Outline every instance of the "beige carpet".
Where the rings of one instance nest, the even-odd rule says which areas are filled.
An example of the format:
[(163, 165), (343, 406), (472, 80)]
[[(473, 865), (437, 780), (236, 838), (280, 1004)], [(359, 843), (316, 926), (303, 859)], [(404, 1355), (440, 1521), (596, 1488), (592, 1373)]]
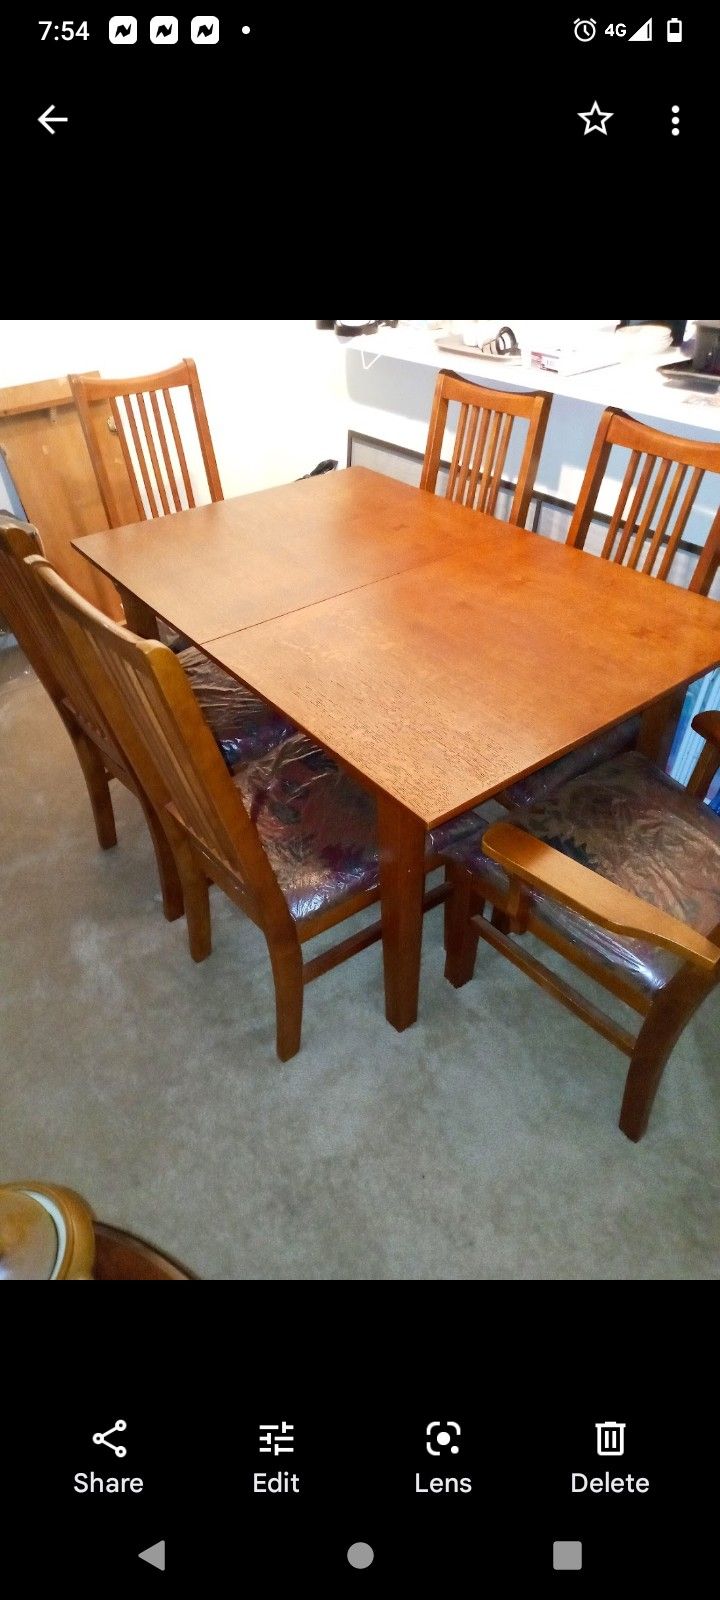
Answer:
[(475, 981), (456, 994), (442, 977), (441, 911), (427, 918), (420, 1022), (400, 1037), (384, 1021), (380, 955), (374, 947), (307, 990), (302, 1052), (284, 1067), (275, 1060), (269, 971), (263, 939), (217, 892), (214, 902), (215, 952), (202, 967), (190, 963), (182, 921), (169, 926), (161, 913), (148, 836), (133, 797), (115, 785), (119, 848), (99, 852), (80, 772), (57, 715), (14, 650), (0, 654), (0, 887), (3, 923), (0, 1012), (2, 1074), (1, 1177), (55, 1180), (80, 1189), (103, 1218), (138, 1231), (179, 1256), (205, 1278), (708, 1278), (718, 1273), (719, 1046), (720, 996), (713, 996), (680, 1042), (665, 1074), (648, 1134), (635, 1148), (616, 1129), (625, 1060), (488, 948), (481, 949)]

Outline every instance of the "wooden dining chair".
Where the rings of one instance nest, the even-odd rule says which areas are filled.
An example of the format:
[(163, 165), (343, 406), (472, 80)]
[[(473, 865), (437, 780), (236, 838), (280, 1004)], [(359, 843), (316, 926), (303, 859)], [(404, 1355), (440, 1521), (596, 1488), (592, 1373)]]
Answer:
[(107, 467), (108, 431), (117, 442), (125, 468), (137, 520), (146, 520), (196, 506), (196, 500), (172, 392), (184, 389), (188, 394), (210, 501), (222, 501), (223, 493), (195, 362), (187, 357), (172, 369), (135, 378), (107, 379), (69, 374), (70, 384), (109, 525), (116, 528), (134, 520), (127, 507), (120, 504)]
[[(720, 564), (720, 442), (701, 442), (666, 434), (611, 407), (601, 417), (566, 541), (571, 548), (584, 548), (591, 525), (598, 519), (597, 504), (610, 467), (615, 465), (614, 450), (627, 452), (627, 463), (620, 462), (621, 481), (599, 558), (623, 564), (661, 581), (671, 581), (681, 558), (691, 556), (692, 549), (681, 542), (705, 474), (715, 476), (718, 506), (688, 585), (689, 590), (707, 596)], [(610, 729), (565, 756), (514, 784), (496, 799), (509, 807), (534, 803), (564, 781), (637, 744), (641, 734), (641, 720), (637, 715)], [(670, 735), (682, 705), (683, 691), (665, 709), (665, 745), (656, 742), (655, 754), (669, 755)]]
[[(686, 790), (637, 750), (628, 751), (562, 784), (534, 805), (517, 810), (450, 851), (453, 894), (449, 905), (446, 976), (456, 988), (471, 979), (480, 936), (630, 1058), (619, 1124), (629, 1139), (638, 1141), (645, 1130), (664, 1066), (686, 1025), (720, 978), (720, 819), (701, 801), (720, 765), (720, 712), (703, 712), (692, 723), (707, 742)], [(638, 1031), (633, 1034), (512, 937), (530, 932), (642, 1018)]]
[[(40, 557), (32, 563), (58, 621), (114, 724), (166, 828), (182, 880), (191, 954), (199, 962), (211, 953), (211, 933), (208, 882), (216, 884), (260, 928), (266, 940), (275, 986), (277, 1053), (284, 1062), (300, 1048), (304, 985), (381, 938), (381, 923), (377, 920), (304, 962), (301, 946), (379, 900), (379, 871), (375, 802), (321, 749), (298, 732), (270, 752), (230, 774), (211, 735), (177, 657), (160, 642), (141, 639), (110, 620), (75, 593)], [(453, 820), (427, 836), (426, 871), (440, 864), (440, 850), (468, 831), (467, 820)], [(445, 882), (425, 893), (425, 910), (448, 897)]]
[(104, 851), (117, 845), (117, 835), (109, 781), (115, 777), (137, 797), (143, 811), (155, 852), (165, 917), (172, 921), (184, 911), (181, 886), (167, 837), (141, 784), (136, 777), (69, 646), (64, 632), (59, 626), (26, 557), (39, 558), (36, 530), (0, 522), (0, 604), (17, 640), (61, 718), (73, 746), (86, 784), (99, 844)]
[(549, 416), (552, 396), (546, 393), (527, 391), (514, 393), (481, 386), (443, 368), (438, 374), (420, 483), (420, 487), (434, 493), (436, 489), (450, 405), (458, 407), (454, 444), (444, 497), (495, 517), (512, 433), (516, 419), (527, 421), (527, 432), (509, 515), (509, 521), (524, 528), (532, 495)]

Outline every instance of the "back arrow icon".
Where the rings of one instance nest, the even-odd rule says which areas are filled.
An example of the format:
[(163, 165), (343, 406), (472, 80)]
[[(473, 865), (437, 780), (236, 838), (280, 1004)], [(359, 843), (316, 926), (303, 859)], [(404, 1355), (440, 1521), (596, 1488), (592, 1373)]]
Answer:
[(69, 118), (61, 116), (51, 116), (51, 113), (56, 109), (53, 103), (39, 116), (38, 120), (43, 127), (53, 136), (56, 130), (50, 124), (54, 122), (67, 122)]

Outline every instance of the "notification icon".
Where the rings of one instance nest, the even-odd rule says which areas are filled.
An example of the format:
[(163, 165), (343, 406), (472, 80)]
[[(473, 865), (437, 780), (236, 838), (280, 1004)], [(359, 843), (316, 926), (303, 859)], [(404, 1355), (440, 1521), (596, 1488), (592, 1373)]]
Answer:
[(173, 16), (154, 16), (150, 22), (150, 39), (152, 44), (176, 44), (178, 40), (178, 18)]
[(137, 19), (133, 16), (120, 15), (111, 17), (109, 21), (109, 39), (112, 44), (135, 44), (137, 40)]
[(191, 22), (191, 40), (193, 44), (217, 44), (219, 40), (219, 33), (220, 29), (219, 20), (216, 16), (195, 16)]

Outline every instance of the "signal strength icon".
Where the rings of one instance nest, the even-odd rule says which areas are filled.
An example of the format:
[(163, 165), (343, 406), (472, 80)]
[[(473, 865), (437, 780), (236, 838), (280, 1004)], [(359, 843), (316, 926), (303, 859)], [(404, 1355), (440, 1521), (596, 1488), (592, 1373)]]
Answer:
[(649, 18), (634, 34), (630, 36), (628, 42), (652, 42), (652, 18)]

